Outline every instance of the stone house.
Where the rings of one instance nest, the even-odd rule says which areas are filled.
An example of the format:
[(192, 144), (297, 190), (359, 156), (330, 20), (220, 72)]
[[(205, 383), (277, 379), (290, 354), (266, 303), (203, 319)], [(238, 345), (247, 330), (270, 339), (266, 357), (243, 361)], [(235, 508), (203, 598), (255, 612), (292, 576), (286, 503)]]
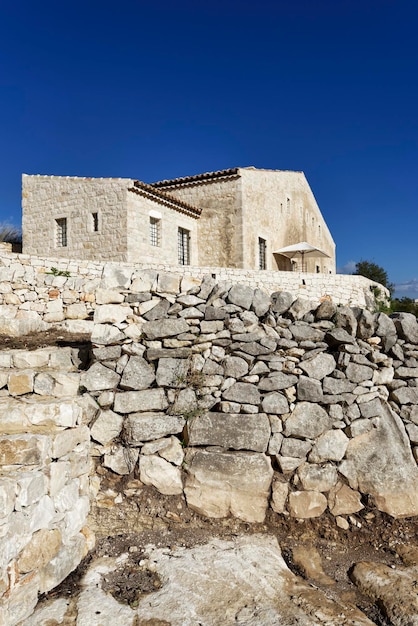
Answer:
[(90, 178), (22, 175), (22, 210), (23, 252), (34, 255), (141, 263), (154, 263), (263, 270), (285, 270), (300, 269), (300, 259), (291, 260), (277, 252), (281, 248), (304, 240), (326, 253), (328, 257), (314, 257), (307, 260), (307, 272), (335, 273), (335, 244), (303, 172), (259, 169), (248, 167), (231, 169), (148, 184), (130, 179)]

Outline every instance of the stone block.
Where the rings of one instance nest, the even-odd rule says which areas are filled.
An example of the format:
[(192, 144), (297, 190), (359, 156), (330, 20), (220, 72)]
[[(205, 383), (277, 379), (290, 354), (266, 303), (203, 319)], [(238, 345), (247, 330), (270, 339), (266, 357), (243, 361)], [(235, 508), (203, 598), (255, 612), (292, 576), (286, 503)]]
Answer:
[(336, 485), (338, 476), (336, 467), (330, 464), (318, 465), (309, 463), (305, 463), (299, 467), (298, 466), (297, 474), (301, 484), (306, 491), (314, 491), (327, 492)]
[(10, 372), (8, 380), (8, 390), (11, 396), (18, 396), (30, 393), (32, 393), (34, 388), (34, 372), (31, 370), (27, 371)]
[(130, 445), (137, 446), (142, 444), (143, 442), (161, 438), (168, 435), (180, 433), (183, 429), (186, 422), (182, 417), (173, 415), (166, 415), (165, 413), (151, 412), (145, 412), (143, 413), (132, 413), (125, 419), (123, 435), (126, 442)]
[(152, 485), (161, 493), (167, 495), (177, 495), (183, 493), (183, 487), (181, 473), (180, 469), (159, 456), (153, 455), (140, 455), (139, 462), (140, 480), (146, 485)]
[(324, 432), (332, 427), (332, 419), (320, 405), (308, 402), (299, 402), (296, 406), (292, 413), (285, 422), (284, 432), (286, 436), (290, 436), (303, 437), (309, 439), (314, 439)]
[(84, 555), (84, 551), (86, 543), (86, 538), (80, 533), (79, 533), (67, 541), (66, 545), (63, 545), (57, 554), (53, 558), (40, 572), (40, 592), (45, 593), (55, 587), (75, 569), (81, 561)]
[(115, 397), (114, 406), (115, 411), (122, 414), (128, 413), (132, 413), (141, 411), (145, 412), (150, 411), (160, 411), (166, 409), (168, 406), (167, 398), (163, 389), (144, 389), (146, 390), (133, 391), (129, 391), (122, 393), (117, 393)]
[(160, 358), (158, 364), (156, 375), (156, 380), (159, 387), (171, 387), (176, 388), (185, 387), (188, 382), (187, 378), (189, 369), (189, 363), (187, 359), (165, 358)]
[(111, 450), (104, 455), (103, 465), (119, 475), (126, 475), (132, 472), (138, 460), (140, 450), (131, 448), (116, 444), (111, 446)]
[(268, 417), (264, 414), (241, 414), (208, 412), (189, 420), (187, 424), (188, 443), (192, 446), (220, 446), (228, 449), (241, 450), (249, 450), (257, 452), (266, 452), (271, 432)]
[(49, 529), (41, 529), (34, 533), (30, 541), (24, 548), (19, 556), (17, 564), (20, 572), (25, 573), (42, 568), (51, 560), (56, 556), (62, 544), (61, 532), (57, 529), (47, 530)]
[(43, 496), (47, 494), (48, 488), (47, 478), (44, 472), (37, 471), (32, 471), (28, 472), (19, 472), (19, 473), (16, 479), (16, 488), (17, 494), (15, 508), (17, 510), (23, 510), (21, 509), (39, 501)]
[(59, 459), (73, 450), (79, 443), (88, 443), (90, 440), (90, 432), (88, 427), (84, 425), (81, 425), (75, 428), (67, 429), (55, 435), (52, 448), (52, 458)]
[(273, 471), (269, 458), (263, 454), (251, 452), (228, 452), (199, 450), (190, 452), (186, 456), (187, 477), (184, 491), (189, 506), (200, 514), (210, 517), (220, 518), (230, 515), (249, 522), (262, 522), (265, 517)]
[(119, 290), (115, 289), (108, 289), (98, 288), (95, 293), (96, 304), (100, 305), (109, 304), (120, 304), (124, 302), (124, 296)]
[(113, 389), (118, 386), (120, 379), (120, 375), (113, 370), (105, 366), (100, 363), (96, 362), (81, 376), (81, 384), (90, 391), (99, 391)]
[(124, 417), (110, 410), (100, 411), (100, 412), (97, 418), (91, 428), (91, 438), (103, 445), (105, 445), (109, 443), (119, 435), (122, 429)]
[(102, 305), (96, 307), (94, 314), (94, 324), (119, 324), (125, 321), (130, 314), (131, 316), (133, 312), (131, 307), (125, 305), (112, 304)]
[(178, 319), (164, 319), (146, 322), (143, 326), (143, 332), (149, 340), (161, 339), (167, 337), (171, 337), (188, 331), (189, 327), (188, 323), (182, 318)]
[(322, 493), (314, 491), (297, 491), (289, 494), (289, 503), (288, 505), (290, 516), (300, 519), (305, 519), (319, 517), (323, 514), (327, 507), (327, 499)]
[(27, 466), (33, 465), (38, 466), (45, 465), (49, 459), (50, 455), (50, 441), (49, 437), (41, 435), (34, 435), (28, 434), (26, 435), (12, 435), (0, 437), (0, 466), (20, 465)]

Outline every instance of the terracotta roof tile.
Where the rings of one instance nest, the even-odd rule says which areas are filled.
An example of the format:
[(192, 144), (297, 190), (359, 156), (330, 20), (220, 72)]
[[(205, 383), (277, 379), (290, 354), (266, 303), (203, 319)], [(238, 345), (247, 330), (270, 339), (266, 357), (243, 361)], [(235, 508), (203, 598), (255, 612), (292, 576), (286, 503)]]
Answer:
[(130, 191), (151, 199), (170, 208), (195, 218), (200, 217), (201, 209), (193, 206), (166, 193), (166, 192), (156, 188), (141, 181), (134, 181), (134, 187), (127, 189)]
[(153, 183), (151, 183), (151, 187), (155, 188), (172, 187), (187, 185), (202, 184), (218, 181), (220, 179), (231, 179), (239, 176), (239, 168), (233, 168), (213, 172), (209, 172), (192, 176), (185, 177), (168, 180), (164, 180)]

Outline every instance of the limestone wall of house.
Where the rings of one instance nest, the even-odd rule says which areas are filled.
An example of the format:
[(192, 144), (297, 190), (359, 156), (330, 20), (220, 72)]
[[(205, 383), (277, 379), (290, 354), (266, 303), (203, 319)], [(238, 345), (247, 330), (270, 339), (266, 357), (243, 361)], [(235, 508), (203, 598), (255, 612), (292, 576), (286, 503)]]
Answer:
[[(134, 192), (127, 192), (127, 220), (128, 226), (127, 243), (127, 260), (131, 263), (160, 263), (163, 259), (166, 264), (178, 265), (178, 229), (182, 228), (189, 232), (189, 243), (190, 265), (199, 265), (198, 244), (198, 219), (154, 201), (149, 198), (139, 195)], [(159, 234), (157, 246), (151, 245), (150, 236), (150, 216), (159, 220), (158, 226)]]
[(231, 175), (221, 179), (199, 181), (184, 185), (174, 184), (162, 189), (169, 194), (203, 210), (198, 222), (199, 256), (199, 265), (206, 267), (211, 266), (238, 268), (244, 267), (244, 262), (242, 244), (242, 234), (243, 230), (241, 206), (241, 184), (239, 176)]
[[(326, 258), (307, 258), (305, 269), (310, 272), (335, 273), (335, 244), (303, 172), (261, 170), (249, 168), (239, 169), (241, 175), (242, 185), (244, 268), (258, 268), (259, 258), (258, 240), (260, 237), (266, 241), (266, 255), (267, 269), (287, 269), (291, 267), (291, 262), (281, 255), (274, 254), (281, 248), (297, 242), (306, 241), (322, 250), (330, 256)], [(297, 268), (301, 270), (301, 258), (298, 254), (294, 259), (297, 264)]]
[[(126, 261), (128, 236), (127, 219), (127, 190), (134, 182), (130, 179), (103, 179), (51, 176), (34, 176), (22, 175), (22, 217), (23, 251), (28, 254), (96, 260)], [(67, 219), (67, 246), (62, 246), (59, 241), (58, 226), (56, 220)], [(95, 214), (97, 214), (97, 227), (95, 223)]]

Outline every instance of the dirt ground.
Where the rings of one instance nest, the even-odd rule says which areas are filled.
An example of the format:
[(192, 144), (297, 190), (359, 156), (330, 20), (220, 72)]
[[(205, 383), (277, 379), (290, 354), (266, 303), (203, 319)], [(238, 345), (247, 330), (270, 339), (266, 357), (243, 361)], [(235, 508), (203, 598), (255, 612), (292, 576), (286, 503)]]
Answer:
[[(315, 547), (321, 556), (324, 572), (336, 582), (332, 585), (323, 584), (317, 580), (306, 579), (319, 588), (330, 598), (353, 603), (378, 626), (391, 626), (377, 605), (360, 593), (350, 578), (350, 571), (355, 563), (362, 561), (382, 562), (392, 567), (403, 566), (397, 551), (400, 546), (418, 547), (418, 519), (396, 519), (366, 506), (359, 514), (350, 516), (350, 530), (337, 528), (333, 515), (324, 515), (317, 519), (300, 521), (275, 513), (270, 509), (263, 524), (250, 524), (231, 518), (217, 520), (204, 518), (188, 509), (182, 496), (163, 496), (151, 487), (140, 486), (136, 480), (117, 477), (108, 472), (103, 478), (104, 489), (91, 514), (90, 525), (96, 534), (96, 547), (79, 566), (61, 585), (44, 597), (76, 597), (80, 589), (80, 581), (90, 562), (102, 556), (116, 556), (129, 552), (129, 561), (119, 569), (106, 576), (103, 587), (119, 601), (135, 606), (142, 594), (157, 590), (161, 584), (158, 577), (139, 566), (149, 544), (172, 549), (177, 546), (191, 547), (205, 543), (213, 537), (228, 539), (245, 534), (266, 533), (276, 537), (287, 565), (296, 574), (304, 577), (304, 573), (293, 563), (293, 550), (296, 546)], [(112, 504), (111, 492), (124, 496), (120, 504)]]

